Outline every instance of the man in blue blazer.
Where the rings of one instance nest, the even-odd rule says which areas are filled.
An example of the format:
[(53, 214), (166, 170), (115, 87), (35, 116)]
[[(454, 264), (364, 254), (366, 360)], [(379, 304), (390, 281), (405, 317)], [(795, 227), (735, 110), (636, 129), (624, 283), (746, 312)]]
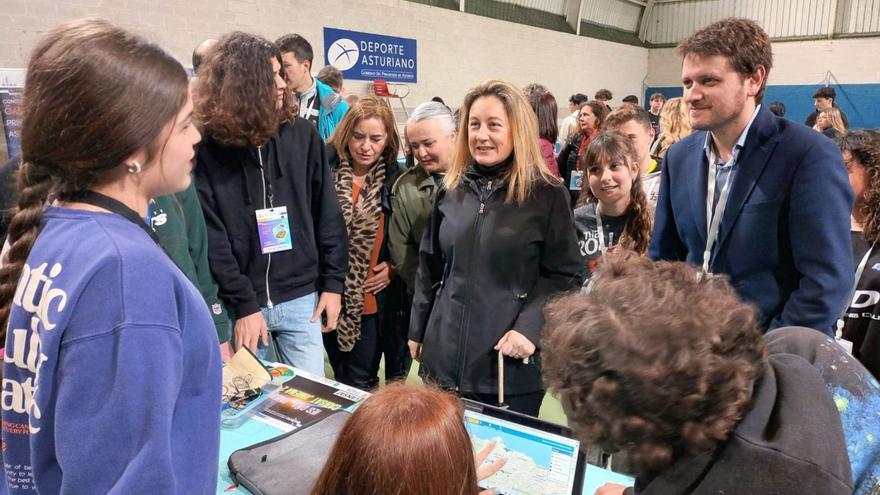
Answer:
[(655, 259), (688, 261), (710, 273), (727, 275), (741, 298), (759, 308), (763, 327), (806, 326), (830, 334), (853, 284), (853, 265), (849, 227), (853, 196), (841, 155), (832, 141), (803, 125), (775, 117), (761, 104), (772, 59), (769, 37), (755, 22), (731, 17), (715, 23), (691, 35), (678, 46), (683, 59), (682, 80), (691, 123), (696, 132), (671, 147), (664, 160), (650, 256)]

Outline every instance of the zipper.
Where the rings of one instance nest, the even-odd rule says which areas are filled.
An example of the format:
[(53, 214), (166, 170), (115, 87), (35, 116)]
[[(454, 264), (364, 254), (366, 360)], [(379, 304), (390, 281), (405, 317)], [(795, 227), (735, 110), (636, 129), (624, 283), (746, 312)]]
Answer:
[[(269, 208), (274, 207), (273, 204), (271, 192), (267, 195), (267, 191), (264, 167), (262, 156), (262, 146), (257, 146), (258, 154), (258, 158), (261, 174), (261, 182), (263, 193), (263, 209), (267, 209), (267, 196), (268, 198)], [(267, 306), (270, 310), (273, 306), (270, 294), (269, 281), (269, 274), (272, 258), (272, 254), (268, 253), (268, 260), (264, 278), (267, 300)]]
[[(465, 367), (465, 357), (468, 347), (468, 338), (469, 334), (466, 330), (466, 323), (469, 319), (471, 305), (469, 304), (464, 312), (459, 326), (460, 330), (459, 341), (463, 343), (462, 350), (459, 354), (459, 364), (458, 382), (456, 388), (456, 392), (461, 392)], [(490, 198), (493, 192), (492, 187), (493, 181), (487, 181), (486, 190), (478, 192), (480, 204), (477, 216), (474, 223), (474, 233), (472, 245), (470, 251), (471, 254), (475, 253), (477, 246), (485, 208), (485, 204)], [(467, 277), (467, 281), (465, 293), (465, 300), (470, 300), (470, 294), (472, 287), (473, 277)], [(472, 268), (473, 263), (472, 259), (470, 268)], [(470, 270), (471, 274), (474, 271)]]

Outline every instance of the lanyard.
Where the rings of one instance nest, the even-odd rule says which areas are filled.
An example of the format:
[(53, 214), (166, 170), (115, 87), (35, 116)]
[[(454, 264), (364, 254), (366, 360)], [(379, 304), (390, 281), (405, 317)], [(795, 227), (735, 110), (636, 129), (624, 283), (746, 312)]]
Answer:
[(300, 117), (310, 121), (317, 121), (319, 114), (319, 97), (316, 89), (314, 96), (311, 101), (307, 101), (303, 111), (301, 108)]
[[(269, 208), (274, 208), (273, 193), (271, 179), (271, 170), (266, 170), (263, 159), (262, 152), (262, 145), (257, 147), (258, 160), (261, 171), (261, 176), (263, 181), (264, 191), (269, 204)], [(267, 162), (270, 162), (271, 158), (271, 153), (267, 145)], [(264, 208), (266, 207), (264, 200)]]
[(733, 168), (737, 161), (740, 149), (736, 148), (733, 153), (729, 166), (730, 170), (728, 179), (720, 193), (717, 205), (715, 206), (713, 215), (713, 206), (716, 184), (716, 178), (717, 168), (715, 152), (710, 150), (709, 159), (708, 184), (706, 200), (707, 216), (707, 241), (705, 250), (703, 256), (702, 271), (708, 274), (713, 248), (718, 236), (721, 221), (728, 202), (731, 186), (733, 182)]
[[(603, 257), (606, 253), (608, 248), (605, 243), (604, 230), (600, 209), (599, 203), (597, 201), (596, 208), (597, 228), (599, 247), (600, 252)], [(613, 246), (613, 232), (610, 232), (609, 244)]]
[(149, 226), (144, 221), (136, 212), (121, 202), (110, 197), (94, 191), (89, 190), (77, 194), (70, 198), (73, 201), (89, 204), (109, 211), (125, 218), (139, 227), (146, 232), (157, 245), (162, 248), (159, 238), (155, 231)]

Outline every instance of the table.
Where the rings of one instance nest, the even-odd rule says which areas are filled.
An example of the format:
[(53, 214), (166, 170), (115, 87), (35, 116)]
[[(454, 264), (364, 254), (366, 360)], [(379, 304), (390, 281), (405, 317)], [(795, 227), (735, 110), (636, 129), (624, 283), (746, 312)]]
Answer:
[[(219, 472), (217, 488), (217, 495), (250, 495), (249, 491), (236, 486), (231, 478), (227, 464), (230, 455), (235, 451), (275, 437), (288, 431), (282, 425), (267, 418), (256, 416), (246, 420), (236, 428), (222, 428), (220, 442)], [(633, 478), (587, 464), (584, 480), (583, 495), (593, 495), (598, 487), (607, 482), (618, 483), (631, 486), (634, 482)], [(303, 371), (278, 363), (267, 363), (273, 378), (273, 384), (282, 384), (296, 374), (301, 376), (339, 388), (356, 390), (329, 379), (315, 376)], [(350, 410), (357, 409), (353, 405)]]
[[(257, 414), (245, 420), (240, 426), (233, 428), (221, 427), (220, 443), (219, 472), (217, 490), (218, 495), (228, 495), (233, 494), (250, 495), (249, 491), (237, 487), (231, 477), (228, 467), (228, 460), (232, 453), (238, 450), (278, 436), (292, 430), (288, 426), (269, 418)], [(330, 379), (314, 375), (304, 371), (279, 363), (265, 363), (272, 376), (272, 385), (281, 385), (295, 376), (299, 376), (337, 388), (368, 397), (369, 393), (353, 388)], [(357, 405), (343, 409), (349, 412), (353, 412)]]

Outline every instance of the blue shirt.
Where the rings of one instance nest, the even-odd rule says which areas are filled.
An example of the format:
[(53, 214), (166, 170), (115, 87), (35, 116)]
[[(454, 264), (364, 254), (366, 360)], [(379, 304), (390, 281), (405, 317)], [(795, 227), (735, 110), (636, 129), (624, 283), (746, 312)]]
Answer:
[(218, 469), (221, 362), (218, 341), (210, 315), (199, 292), (142, 229), (116, 214), (50, 207), (23, 271), (11, 309), (4, 361), (2, 414), (6, 488), (10, 494), (41, 493), (215, 493)]
[(712, 135), (711, 131), (707, 133), (704, 145), (704, 151), (710, 164), (715, 160), (716, 168), (716, 186), (714, 192), (713, 206), (717, 207), (717, 202), (721, 192), (728, 183), (733, 180), (734, 171), (736, 164), (736, 158), (740, 151), (745, 145), (746, 137), (762, 105), (758, 104), (747, 125), (742, 132), (739, 137), (731, 152), (732, 159), (727, 162), (722, 161), (720, 156), (716, 155), (713, 148)]

